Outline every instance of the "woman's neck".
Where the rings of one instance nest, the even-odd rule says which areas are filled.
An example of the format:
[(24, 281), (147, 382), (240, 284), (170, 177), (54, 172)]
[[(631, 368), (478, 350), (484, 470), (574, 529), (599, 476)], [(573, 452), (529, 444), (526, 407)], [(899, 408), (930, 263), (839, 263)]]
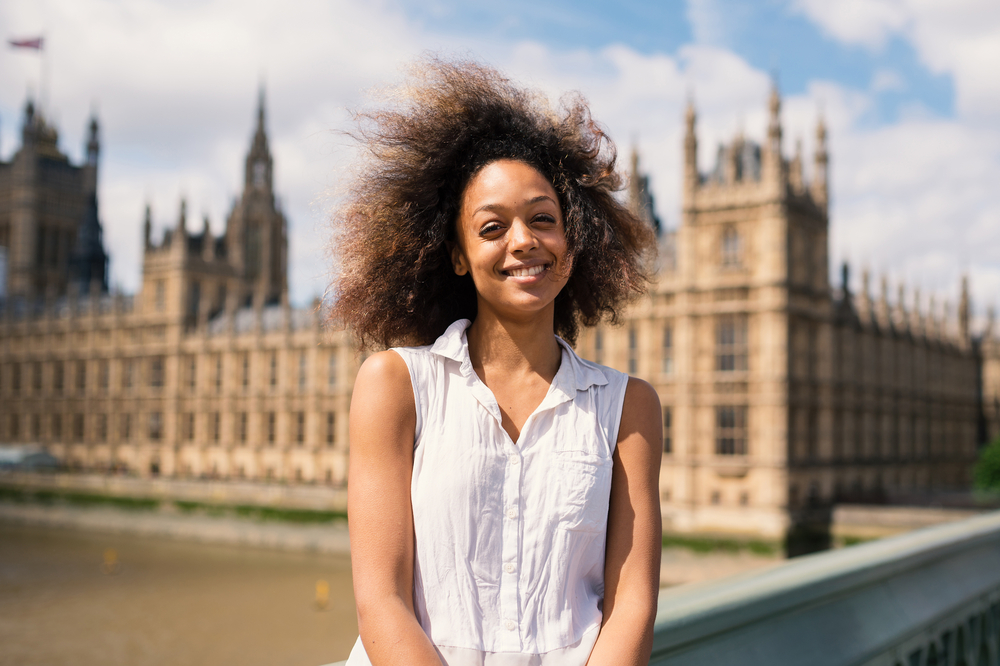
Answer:
[(561, 359), (561, 349), (555, 338), (553, 311), (519, 321), (501, 319), (481, 311), (466, 333), (471, 361), (479, 376), (501, 374), (520, 376), (528, 374), (536, 375), (551, 383), (559, 367)]

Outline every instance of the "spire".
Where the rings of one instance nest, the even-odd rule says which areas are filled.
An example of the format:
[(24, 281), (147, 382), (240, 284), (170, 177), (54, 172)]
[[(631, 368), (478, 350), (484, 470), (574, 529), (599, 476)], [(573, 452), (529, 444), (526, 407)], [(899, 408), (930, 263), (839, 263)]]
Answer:
[(654, 200), (650, 189), (648, 176), (641, 173), (639, 166), (639, 156), (637, 148), (633, 147), (631, 158), (631, 169), (628, 182), (629, 208), (633, 214), (652, 228), (658, 236), (661, 231), (661, 224), (655, 213)]
[(921, 293), (918, 285), (913, 291), (912, 308), (910, 312), (910, 327), (914, 334), (921, 333), (926, 333), (921, 301)]
[(92, 114), (88, 129), (88, 139), (86, 147), (86, 152), (87, 156), (86, 163), (96, 167), (100, 149), (99, 136), (99, 126), (96, 114)]
[(206, 213), (203, 220), (202, 245), (202, 258), (206, 261), (212, 261), (214, 258), (214, 239), (211, 232), (209, 217)]
[(820, 114), (817, 122), (816, 133), (816, 145), (814, 159), (813, 177), (811, 187), (813, 199), (818, 206), (825, 211), (828, 209), (829, 196), (828, 175), (827, 132), (822, 114)]
[(265, 117), (265, 87), (263, 82), (261, 82), (258, 93), (257, 127), (257, 133), (264, 133)]
[(780, 155), (781, 147), (782, 130), (780, 118), (781, 104), (781, 100), (776, 77), (773, 77), (769, 100), (769, 122), (768, 131), (769, 147), (775, 154)]
[(693, 98), (689, 96), (686, 108), (685, 115), (684, 164), (684, 182), (685, 192), (692, 193), (698, 187), (699, 181), (697, 158), (696, 115)]
[(958, 318), (960, 342), (964, 345), (970, 341), (969, 329), (970, 309), (970, 303), (968, 283), (968, 275), (962, 277), (960, 301), (958, 308)]
[(795, 153), (790, 167), (789, 178), (789, 183), (792, 189), (796, 193), (801, 193), (804, 188), (802, 154), (802, 141), (799, 137), (795, 143)]
[(151, 247), (151, 207), (148, 201), (145, 207), (144, 224), (144, 248), (148, 251)]
[(108, 257), (103, 245), (103, 231), (99, 220), (97, 197), (95, 192), (89, 192), (86, 209), (77, 230), (77, 236), (74, 250), (70, 258), (70, 270), (71, 280), (78, 283), (81, 293), (89, 289), (93, 293), (107, 292), (107, 279)]
[(772, 191), (776, 196), (783, 197), (787, 194), (787, 181), (788, 175), (782, 152), (782, 129), (780, 117), (781, 109), (781, 100), (776, 77), (773, 77), (769, 100), (769, 120), (766, 145), (763, 151), (764, 173), (764, 179), (771, 184)]
[(265, 107), (265, 90), (262, 83), (258, 95), (257, 124), (246, 162), (245, 185), (246, 190), (255, 189), (270, 192), (272, 188), (272, 168), (273, 162), (271, 157), (265, 123), (266, 118)]
[(862, 271), (862, 286), (859, 300), (860, 302), (859, 313), (864, 324), (870, 325), (874, 319), (873, 306), (870, 289), (870, 271), (866, 266)]
[(937, 303), (935, 295), (932, 293), (929, 298), (925, 329), (927, 332), (925, 337), (939, 339), (940, 337), (940, 331), (939, 322), (937, 314)]
[(905, 283), (899, 282), (897, 293), (897, 301), (894, 309), (895, 315), (895, 319), (894, 323), (897, 330), (904, 331), (908, 329), (910, 324), (909, 312), (906, 307), (905, 296)]
[(96, 115), (92, 114), (88, 125), (87, 140), (85, 147), (86, 160), (84, 164), (84, 186), (88, 194), (96, 193), (97, 189), (97, 176), (98, 160), (100, 148), (99, 135), (99, 127)]
[(180, 204), (180, 208), (178, 224), (178, 230), (182, 237), (186, 235), (186, 214), (187, 210), (186, 199), (182, 197)]
[(888, 278), (883, 274), (880, 280), (880, 293), (876, 308), (877, 312), (878, 323), (881, 327), (888, 328), (892, 327), (892, 318), (889, 303), (889, 295)]

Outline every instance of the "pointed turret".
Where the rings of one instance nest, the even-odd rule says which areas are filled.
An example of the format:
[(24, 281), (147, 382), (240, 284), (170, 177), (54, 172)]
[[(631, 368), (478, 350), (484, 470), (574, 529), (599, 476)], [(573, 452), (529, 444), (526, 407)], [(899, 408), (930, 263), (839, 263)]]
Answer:
[(246, 161), (245, 185), (247, 189), (253, 188), (264, 190), (268, 192), (272, 191), (272, 162), (265, 125), (265, 91), (262, 85), (259, 92), (257, 115), (257, 124), (250, 151)]
[(699, 183), (699, 177), (697, 159), (696, 114), (693, 99), (689, 98), (686, 109), (685, 116), (684, 165), (684, 180), (685, 196), (693, 194)]
[(182, 239), (187, 237), (186, 218), (186, 210), (187, 212), (186, 198), (182, 198), (180, 204), (179, 218), (177, 227), (179, 235)]
[(780, 120), (781, 104), (781, 99), (776, 79), (772, 83), (769, 99), (768, 147), (774, 154), (781, 155), (781, 150), (782, 129)]
[(894, 327), (899, 331), (906, 332), (909, 328), (910, 322), (905, 300), (905, 284), (901, 282), (898, 286), (897, 293), (897, 299), (894, 310)]
[(969, 344), (971, 339), (969, 326), (970, 320), (970, 303), (968, 283), (968, 277), (963, 275), (961, 286), (961, 292), (958, 310), (958, 323), (959, 341), (963, 346)]
[(85, 146), (86, 160), (83, 166), (84, 172), (84, 187), (88, 193), (96, 193), (97, 183), (98, 162), (100, 149), (99, 132), (99, 127), (96, 115), (92, 115), (89, 123), (87, 135), (87, 141)]
[(108, 257), (103, 245), (103, 231), (99, 219), (97, 197), (95, 192), (90, 192), (87, 206), (77, 228), (77, 236), (73, 252), (70, 258), (70, 279), (78, 284), (81, 293), (89, 290), (92, 294), (107, 292)]
[(144, 249), (147, 250), (151, 249), (151, 207), (148, 202), (145, 207), (144, 224)]
[(828, 173), (827, 130), (821, 114), (817, 122), (816, 135), (816, 146), (814, 158), (814, 165), (811, 191), (813, 199), (819, 207), (825, 211), (828, 209), (829, 198)]
[(915, 287), (913, 292), (912, 307), (910, 311), (910, 326), (911, 332), (915, 335), (926, 335), (924, 315), (922, 309), (921, 293), (919, 287)]
[(211, 232), (209, 218), (206, 213), (203, 220), (202, 245), (202, 258), (206, 261), (212, 261), (214, 258), (214, 239)]
[(803, 164), (802, 155), (802, 141), (800, 137), (795, 143), (795, 152), (789, 170), (789, 184), (793, 192), (800, 195), (804, 190)]
[(876, 315), (879, 326), (885, 329), (892, 328), (892, 315), (889, 304), (889, 295), (888, 280), (887, 276), (883, 275), (880, 281), (880, 292), (878, 301), (876, 305)]
[(772, 83), (769, 100), (769, 120), (766, 145), (763, 151), (764, 173), (764, 179), (771, 183), (772, 192), (776, 186), (780, 197), (786, 192), (787, 174), (784, 159), (782, 155), (782, 129), (780, 117), (781, 109), (781, 99), (776, 79)]
[(629, 176), (628, 189), (629, 199), (628, 204), (632, 213), (651, 227), (658, 236), (661, 231), (660, 221), (655, 213), (654, 202), (649, 185), (649, 178), (640, 172), (638, 150), (633, 146), (631, 157), (631, 170)]

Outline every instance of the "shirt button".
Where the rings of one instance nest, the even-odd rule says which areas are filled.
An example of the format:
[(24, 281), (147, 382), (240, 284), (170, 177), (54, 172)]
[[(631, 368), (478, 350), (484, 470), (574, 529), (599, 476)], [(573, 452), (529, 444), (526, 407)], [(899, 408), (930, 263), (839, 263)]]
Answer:
[(514, 621), (508, 619), (508, 620), (505, 621), (504, 625), (507, 630), (512, 631), (516, 628), (516, 625)]
[(512, 508), (511, 508), (507, 510), (507, 514), (506, 514), (509, 519), (513, 519), (516, 518), (517, 514), (516, 510)]
[(518, 456), (514, 455), (512, 455), (511, 457), (510, 455), (510, 460), (511, 464), (515, 465), (519, 464), (520, 460)]
[(510, 574), (514, 573), (515, 569), (515, 565), (512, 563), (508, 563), (504, 565), (504, 569), (506, 573)]

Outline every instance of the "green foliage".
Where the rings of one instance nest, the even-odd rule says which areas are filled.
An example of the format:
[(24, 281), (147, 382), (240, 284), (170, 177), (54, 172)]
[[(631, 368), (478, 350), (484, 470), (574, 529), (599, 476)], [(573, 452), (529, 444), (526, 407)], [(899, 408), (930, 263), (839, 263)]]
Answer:
[(685, 548), (697, 553), (706, 553), (717, 552), (736, 553), (746, 550), (756, 555), (769, 556), (780, 552), (779, 544), (771, 542), (756, 540), (742, 540), (719, 537), (695, 536), (672, 534), (664, 534), (662, 541), (663, 547)]
[(149, 510), (158, 508), (160, 503), (158, 499), (127, 497), (53, 490), (32, 490), (24, 488), (10, 487), (0, 487), (0, 501), (23, 503), (31, 503), (49, 505), (59, 502), (65, 504), (90, 507), (99, 506), (108, 506), (131, 510)]
[(1000, 435), (994, 441), (981, 450), (979, 459), (975, 468), (975, 487), (980, 490), (993, 491), (1000, 491)]
[(178, 500), (173, 503), (181, 511), (188, 514), (197, 512), (212, 516), (234, 515), (241, 518), (246, 518), (264, 521), (276, 521), (298, 523), (328, 523), (340, 520), (346, 520), (347, 516), (345, 512), (302, 509), (288, 509), (249, 505), (224, 505), (193, 501), (184, 501)]

